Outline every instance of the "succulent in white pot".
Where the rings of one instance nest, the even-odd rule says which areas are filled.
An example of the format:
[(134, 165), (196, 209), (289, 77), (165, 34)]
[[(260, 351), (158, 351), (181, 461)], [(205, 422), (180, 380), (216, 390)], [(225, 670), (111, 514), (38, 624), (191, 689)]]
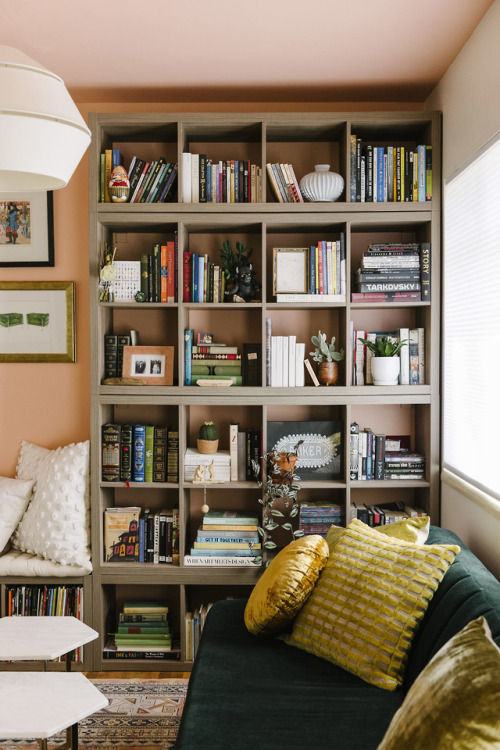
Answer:
[(359, 337), (359, 340), (369, 348), (372, 353), (371, 365), (371, 369), (374, 385), (398, 385), (400, 369), (400, 362), (399, 353), (403, 346), (407, 344), (406, 340), (395, 342), (388, 336), (381, 336), (375, 342)]

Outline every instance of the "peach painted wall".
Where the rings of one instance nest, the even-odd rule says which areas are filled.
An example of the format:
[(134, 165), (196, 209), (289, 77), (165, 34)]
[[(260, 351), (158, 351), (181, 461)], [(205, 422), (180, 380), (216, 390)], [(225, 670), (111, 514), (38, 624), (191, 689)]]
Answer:
[[(75, 281), (76, 288), (76, 363), (0, 363), (0, 476), (14, 476), (20, 443), (23, 439), (51, 448), (86, 439), (90, 437), (90, 388), (88, 251), (88, 157), (85, 156), (67, 187), (54, 192), (55, 268), (0, 269), (0, 281)], [(423, 109), (422, 103), (333, 103), (329, 105), (294, 102), (276, 104), (252, 102), (248, 103), (186, 104), (78, 104), (83, 116), (87, 118), (89, 112), (199, 112), (216, 111), (239, 112), (294, 111), (411, 110)]]

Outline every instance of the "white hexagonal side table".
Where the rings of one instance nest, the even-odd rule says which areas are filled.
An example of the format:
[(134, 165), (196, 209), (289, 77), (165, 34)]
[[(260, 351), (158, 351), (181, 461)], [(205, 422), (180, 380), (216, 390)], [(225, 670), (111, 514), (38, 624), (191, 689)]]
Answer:
[[(9, 616), (0, 618), (0, 660), (52, 660), (70, 652), (98, 637), (97, 632), (73, 616)], [(67, 659), (67, 669), (70, 669), (71, 659)]]
[(78, 749), (78, 736), (77, 727), (80, 720), (107, 706), (109, 701), (82, 673), (10, 672), (1, 672), (0, 677), (0, 737), (7, 739), (36, 739), (42, 741), (42, 747), (47, 747), (46, 739), (63, 730), (74, 726), (71, 744), (74, 750)]

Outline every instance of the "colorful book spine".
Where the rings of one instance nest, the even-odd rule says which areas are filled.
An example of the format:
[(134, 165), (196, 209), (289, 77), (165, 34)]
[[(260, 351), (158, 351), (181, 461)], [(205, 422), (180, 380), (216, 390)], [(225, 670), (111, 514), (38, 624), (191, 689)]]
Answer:
[(188, 386), (192, 384), (192, 374), (191, 370), (192, 366), (192, 350), (194, 333), (194, 329), (184, 329), (184, 385)]
[(121, 425), (107, 423), (102, 426), (102, 468), (101, 477), (103, 482), (116, 482), (120, 480), (120, 453)]
[(145, 444), (144, 467), (144, 481), (150, 484), (153, 480), (153, 471), (154, 449), (154, 425), (147, 425), (145, 428)]
[(134, 482), (145, 482), (145, 451), (146, 429), (146, 425), (133, 425), (133, 468), (132, 477)]
[(121, 427), (120, 458), (120, 481), (127, 482), (132, 481), (132, 473), (133, 451), (132, 441), (133, 437), (133, 430), (132, 425), (126, 424)]

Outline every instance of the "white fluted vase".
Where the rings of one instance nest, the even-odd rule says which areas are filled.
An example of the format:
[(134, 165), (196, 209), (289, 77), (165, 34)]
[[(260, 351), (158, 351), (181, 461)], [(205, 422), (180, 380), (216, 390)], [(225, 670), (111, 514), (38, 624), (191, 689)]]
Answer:
[(307, 174), (300, 180), (300, 189), (305, 200), (312, 202), (329, 202), (337, 200), (343, 192), (344, 186), (344, 180), (340, 174), (329, 171), (330, 165), (324, 164), (315, 165), (315, 171)]

